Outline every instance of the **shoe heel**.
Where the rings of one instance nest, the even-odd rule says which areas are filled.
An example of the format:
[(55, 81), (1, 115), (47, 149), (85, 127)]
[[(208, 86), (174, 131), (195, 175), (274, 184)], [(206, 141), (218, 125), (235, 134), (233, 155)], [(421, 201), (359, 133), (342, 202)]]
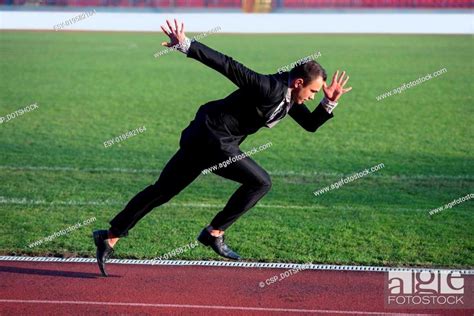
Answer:
[(209, 246), (211, 243), (211, 241), (209, 237), (210, 234), (204, 229), (199, 235), (197, 238), (197, 240), (201, 243), (206, 246)]
[(98, 246), (99, 248), (99, 235), (97, 231), (94, 231), (92, 235), (94, 242), (97, 248)]

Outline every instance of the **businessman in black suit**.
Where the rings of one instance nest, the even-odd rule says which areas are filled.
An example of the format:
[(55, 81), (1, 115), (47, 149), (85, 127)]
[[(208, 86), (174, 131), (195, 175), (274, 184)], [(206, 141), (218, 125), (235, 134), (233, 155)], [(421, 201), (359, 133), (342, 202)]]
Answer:
[[(326, 84), (327, 75), (324, 69), (316, 61), (309, 61), (295, 67), (288, 72), (266, 75), (255, 72), (229, 57), (185, 36), (183, 23), (178, 28), (178, 22), (174, 19), (174, 27), (167, 21), (168, 28), (162, 26), (162, 30), (170, 39), (169, 43), (165, 42), (161, 45), (176, 48), (190, 58), (195, 59), (224, 75), (239, 88), (223, 99), (209, 102), (200, 107), (194, 119), (181, 134), (180, 148), (165, 166), (157, 182), (136, 195), (116, 217), (110, 221), (110, 229), (95, 231), (93, 235), (97, 250), (98, 265), (103, 275), (106, 277), (105, 262), (113, 251), (113, 247), (120, 237), (127, 236), (129, 231), (139, 220), (153, 209), (167, 202), (192, 182), (203, 170), (235, 156), (243, 154), (239, 146), (246, 137), (264, 127), (272, 128), (288, 114), (301, 126), (308, 131), (314, 132), (329, 119), (333, 117), (332, 110), (336, 107), (338, 99), (352, 88), (344, 88), (349, 78), (343, 72), (339, 77), (339, 70), (334, 74), (331, 85)], [(224, 231), (253, 206), (270, 190), (271, 182), (269, 174), (248, 156), (212, 172), (218, 175), (242, 184), (231, 197), (225, 206), (201, 232), (197, 239), (203, 244), (209, 246), (221, 256), (235, 260), (240, 260), (240, 256), (229, 248), (224, 241)], [(326, 95), (312, 113), (303, 102), (310, 100), (322, 89)]]

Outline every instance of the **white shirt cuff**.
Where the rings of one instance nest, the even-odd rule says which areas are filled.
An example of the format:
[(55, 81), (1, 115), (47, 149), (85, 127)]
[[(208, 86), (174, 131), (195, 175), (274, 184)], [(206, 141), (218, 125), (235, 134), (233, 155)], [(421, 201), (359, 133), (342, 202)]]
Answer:
[(325, 110), (330, 114), (331, 114), (334, 109), (338, 104), (338, 102), (328, 100), (325, 96), (321, 102), (321, 103)]
[(174, 48), (187, 55), (189, 49), (192, 41), (187, 37), (186, 37), (183, 43), (178, 44), (174, 46)]

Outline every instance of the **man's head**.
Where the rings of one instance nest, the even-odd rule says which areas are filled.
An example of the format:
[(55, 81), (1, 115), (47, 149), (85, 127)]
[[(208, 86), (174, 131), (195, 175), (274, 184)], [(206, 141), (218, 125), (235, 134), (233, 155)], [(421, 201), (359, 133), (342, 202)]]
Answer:
[(290, 88), (292, 88), (292, 101), (298, 104), (301, 104), (308, 100), (313, 100), (315, 93), (319, 92), (323, 87), (325, 80), (326, 82), (327, 76), (326, 72), (320, 64), (312, 60), (297, 66), (291, 69), (290, 74)]

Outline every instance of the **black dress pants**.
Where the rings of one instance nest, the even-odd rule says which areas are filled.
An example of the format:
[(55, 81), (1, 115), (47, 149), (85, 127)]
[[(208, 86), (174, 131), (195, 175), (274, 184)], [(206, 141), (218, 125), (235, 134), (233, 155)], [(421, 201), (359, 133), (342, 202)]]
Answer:
[[(182, 146), (169, 161), (162, 171), (156, 183), (147, 187), (131, 199), (125, 208), (110, 221), (111, 226), (110, 230), (116, 237), (123, 237), (128, 235), (129, 230), (135, 226), (137, 222), (153, 209), (167, 202), (195, 180), (202, 170), (218, 164), (242, 153), (238, 147), (231, 151), (226, 151), (214, 149), (184, 147)], [(215, 216), (211, 223), (214, 229), (225, 230), (247, 211), (255, 205), (269, 190), (271, 186), (269, 174), (248, 156), (212, 172), (227, 179), (241, 183), (240, 187), (234, 192), (223, 209)]]

